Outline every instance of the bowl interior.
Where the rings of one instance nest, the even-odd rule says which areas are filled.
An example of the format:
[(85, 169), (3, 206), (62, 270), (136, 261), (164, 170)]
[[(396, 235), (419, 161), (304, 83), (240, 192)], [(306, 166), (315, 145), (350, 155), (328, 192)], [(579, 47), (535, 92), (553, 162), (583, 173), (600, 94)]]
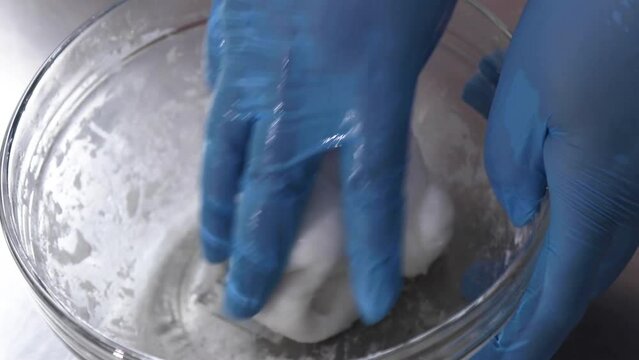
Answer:
[(501, 275), (522, 250), (522, 237), (511, 227), (492, 194), (483, 169), (482, 149), (485, 121), (460, 99), (464, 84), (475, 73), (481, 57), (506, 46), (509, 36), (473, 6), (460, 1), (450, 26), (429, 63), (421, 75), (414, 108), (413, 125), (429, 170), (448, 186), (454, 201), (456, 216), (453, 240), (444, 256), (435, 263), (428, 275), (409, 281), (395, 310), (387, 319), (370, 328), (358, 324), (342, 334), (318, 344), (304, 345), (285, 340), (275, 343), (258, 338), (217, 318), (212, 310), (220, 295), (208, 279), (211, 269), (201, 260), (196, 229), (202, 137), (210, 96), (203, 83), (202, 47), (208, 7), (200, 1), (183, 1), (180, 7), (164, 4), (155, 8), (148, 2), (129, 2), (97, 21), (70, 44), (45, 74), (22, 113), (13, 141), (9, 175), (10, 203), (19, 225), (19, 251), (26, 261), (25, 266), (34, 274), (55, 302), (76, 320), (121, 345), (154, 356), (173, 359), (278, 358), (315, 358), (338, 359), (362, 357), (399, 345), (442, 324), (474, 300)]

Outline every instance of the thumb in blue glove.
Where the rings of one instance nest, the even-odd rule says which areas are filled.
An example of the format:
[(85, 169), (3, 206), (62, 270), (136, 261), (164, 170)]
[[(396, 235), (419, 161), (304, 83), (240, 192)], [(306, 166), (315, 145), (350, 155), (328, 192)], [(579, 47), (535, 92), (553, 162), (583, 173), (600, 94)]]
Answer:
[(352, 288), (363, 320), (369, 323), (379, 321), (393, 306), (401, 288), (401, 246), (403, 215), (403, 184), (409, 120), (415, 85), (420, 71), (439, 39), (455, 4), (454, 0), (363, 1), (221, 0), (214, 5), (208, 31), (208, 77), (216, 91), (208, 124), (203, 175), (202, 243), (206, 258), (212, 262), (230, 261), (225, 303), (226, 312), (234, 318), (247, 318), (256, 314), (265, 304), (285, 269), (306, 201), (323, 154), (333, 149), (340, 152), (342, 196)]
[(639, 243), (639, 105), (635, 98), (639, 83), (639, 72), (636, 68), (639, 52), (636, 42), (639, 37), (639, 3), (635, 1), (530, 0), (507, 53), (490, 115), (485, 154), (487, 172), (498, 198), (516, 225), (526, 224), (536, 212), (545, 193), (549, 192), (551, 213), (549, 228), (532, 278), (515, 315), (502, 332), (474, 358), (478, 359), (550, 359), (571, 330), (575, 327), (593, 298), (609, 287), (631, 258)]

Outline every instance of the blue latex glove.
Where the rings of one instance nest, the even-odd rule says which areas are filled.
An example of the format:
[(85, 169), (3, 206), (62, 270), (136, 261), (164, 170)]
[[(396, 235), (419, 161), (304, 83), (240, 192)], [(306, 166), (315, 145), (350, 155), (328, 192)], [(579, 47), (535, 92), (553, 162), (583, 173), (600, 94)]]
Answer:
[[(474, 358), (483, 360), (522, 359), (549, 360), (580, 319), (593, 298), (609, 287), (633, 255), (638, 245), (639, 233), (639, 104), (637, 97), (639, 81), (639, 2), (632, 0), (530, 0), (506, 56), (490, 115), (486, 144), (486, 169), (498, 197), (515, 224), (522, 225), (530, 222), (547, 190), (550, 198), (551, 214), (548, 232), (531, 281), (518, 310), (504, 330)], [(475, 78), (469, 89), (481, 87)], [(482, 99), (475, 102), (481, 110)]]
[(209, 80), (216, 93), (208, 124), (203, 181), (204, 194), (201, 235), (205, 255), (210, 262), (230, 261), (225, 303), (226, 313), (235, 318), (250, 318), (263, 307), (281, 277), (322, 155), (333, 148), (340, 152), (342, 192), (351, 280), (355, 297), (363, 320), (369, 324), (379, 320), (393, 307), (401, 287), (402, 192), (411, 107), (418, 74), (438, 41), (453, 10), (455, 0), (351, 0), (267, 0), (222, 0), (214, 5), (208, 33)]

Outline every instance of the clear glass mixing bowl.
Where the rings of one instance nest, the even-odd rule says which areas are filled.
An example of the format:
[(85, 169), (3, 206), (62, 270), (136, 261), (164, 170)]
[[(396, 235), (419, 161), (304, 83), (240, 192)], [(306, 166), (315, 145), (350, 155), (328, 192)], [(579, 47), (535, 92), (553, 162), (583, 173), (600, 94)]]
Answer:
[(357, 358), (396, 359), (417, 357), (427, 359), (461, 359), (472, 353), (501, 327), (513, 311), (525, 287), (542, 234), (544, 216), (525, 229), (512, 229), (492, 195), (482, 165), (482, 144), (485, 121), (460, 99), (464, 83), (472, 76), (481, 57), (506, 46), (510, 37), (504, 26), (473, 1), (461, 1), (445, 36), (421, 77), (414, 112), (413, 127), (421, 139), (422, 150), (432, 172), (450, 187), (456, 210), (454, 238), (443, 258), (436, 262), (427, 276), (409, 281), (397, 307), (386, 320), (372, 327), (358, 326), (319, 344), (304, 345), (285, 340), (271, 342), (217, 318), (212, 312), (219, 295), (206, 275), (209, 270), (201, 259), (195, 228), (203, 124), (210, 96), (203, 84), (202, 46), (209, 1), (193, 0), (142, 0), (124, 2), (95, 17), (71, 35), (41, 67), (18, 107), (2, 147), (1, 198), (1, 220), (12, 252), (52, 328), (79, 357), (87, 359), (344, 359)]

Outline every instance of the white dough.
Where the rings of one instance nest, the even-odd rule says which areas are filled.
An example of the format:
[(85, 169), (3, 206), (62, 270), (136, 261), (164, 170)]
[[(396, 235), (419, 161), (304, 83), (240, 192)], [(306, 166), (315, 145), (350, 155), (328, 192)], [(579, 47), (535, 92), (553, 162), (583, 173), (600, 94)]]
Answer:
[[(254, 319), (261, 324), (276, 332), (296, 341), (305, 343), (321, 341), (346, 329), (358, 318), (358, 312), (351, 294), (343, 248), (344, 232), (342, 224), (338, 170), (338, 160), (335, 154), (329, 154), (322, 165), (301, 226), (299, 236), (290, 258), (288, 267), (282, 281), (267, 305)], [(453, 206), (446, 191), (431, 180), (415, 140), (411, 140), (411, 152), (405, 186), (406, 210), (403, 268), (404, 275), (410, 277), (426, 273), (430, 265), (443, 252), (452, 234)]]

